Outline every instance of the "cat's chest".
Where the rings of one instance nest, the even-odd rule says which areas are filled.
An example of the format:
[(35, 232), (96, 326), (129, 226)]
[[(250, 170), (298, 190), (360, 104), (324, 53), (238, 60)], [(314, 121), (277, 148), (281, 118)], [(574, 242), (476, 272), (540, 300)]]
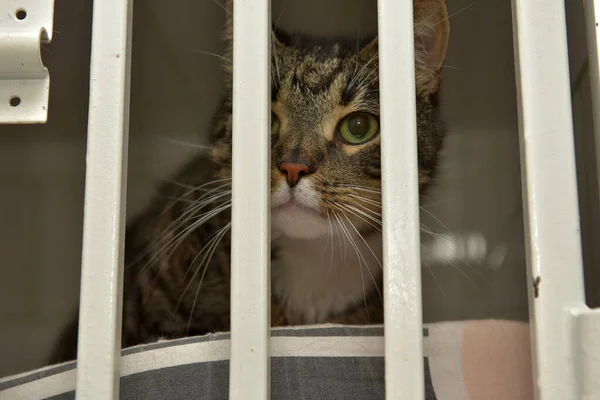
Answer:
[(382, 269), (379, 262), (381, 258), (381, 235), (370, 235), (365, 241), (358, 237), (353, 238), (354, 242), (344, 241), (335, 236), (316, 240), (300, 240), (283, 237), (275, 241), (276, 254), (272, 263), (272, 291), (287, 314), (292, 319), (291, 324), (311, 324), (325, 322), (329, 316), (342, 313), (354, 306), (361, 303), (376, 289), (376, 285), (381, 287)]

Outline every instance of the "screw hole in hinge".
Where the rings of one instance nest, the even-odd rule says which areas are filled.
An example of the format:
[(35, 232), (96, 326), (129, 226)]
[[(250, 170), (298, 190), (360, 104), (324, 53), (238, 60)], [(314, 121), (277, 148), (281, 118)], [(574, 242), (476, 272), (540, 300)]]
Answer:
[(19, 106), (21, 102), (21, 98), (17, 96), (14, 96), (10, 98), (9, 103), (11, 107), (15, 107)]
[(27, 16), (27, 12), (23, 9), (18, 9), (16, 12), (16, 16), (18, 20), (25, 20)]

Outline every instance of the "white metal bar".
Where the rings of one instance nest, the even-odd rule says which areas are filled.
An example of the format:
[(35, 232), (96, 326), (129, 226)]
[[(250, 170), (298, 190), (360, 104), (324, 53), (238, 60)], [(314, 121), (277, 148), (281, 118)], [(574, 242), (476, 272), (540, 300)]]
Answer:
[(47, 120), (50, 78), (48, 70), (43, 64), (40, 52), (42, 43), (51, 42), (53, 31), (54, 0), (5, 0), (0, 2), (0, 69), (0, 123), (45, 123)]
[(577, 315), (576, 334), (578, 354), (576, 358), (579, 363), (578, 367), (580, 390), (577, 398), (581, 400), (593, 400), (600, 399), (600, 309), (594, 310), (584, 310), (581, 314)]
[(422, 313), (419, 223), (419, 213), (415, 88), (413, 13), (413, 0), (378, 0), (380, 94), (382, 198), (383, 210), (383, 231), (385, 350), (385, 375), (386, 399), (398, 399), (402, 398), (414, 400), (424, 398), (424, 370), (422, 343)]
[[(584, 5), (586, 17), (586, 24), (588, 51), (588, 62), (590, 74), (593, 125), (594, 125), (596, 155), (600, 158), (600, 65), (599, 61), (600, 51), (600, 1), (596, 0), (585, 0)], [(596, 165), (599, 183), (600, 183), (600, 159), (596, 161)]]
[(585, 308), (573, 136), (564, 0), (513, 0), (513, 23), (518, 95), (524, 208), (526, 217), (528, 278), (530, 285), (530, 312), (535, 398), (546, 400), (578, 400), (578, 379), (575, 359), (574, 312)]
[(233, 58), (233, 145), (231, 292), (231, 335), (230, 400), (265, 400), (270, 398), (270, 214), (269, 202), (270, 184), (270, 29), (270, 0), (235, 0), (233, 14), (234, 31)]
[[(579, 366), (581, 387), (580, 398), (584, 400), (600, 399), (600, 310), (589, 310), (578, 316), (579, 354), (580, 365)], [(595, 135), (596, 161), (599, 183), (600, 181), (600, 0), (584, 0), (586, 19), (588, 54), (590, 77), (593, 122)]]
[(122, 314), (122, 287), (125, 214), (130, 72), (132, 11), (133, 0), (94, 0), (93, 12), (92, 43), (87, 151), (81, 290), (76, 395), (78, 400), (106, 400), (119, 398), (119, 378)]

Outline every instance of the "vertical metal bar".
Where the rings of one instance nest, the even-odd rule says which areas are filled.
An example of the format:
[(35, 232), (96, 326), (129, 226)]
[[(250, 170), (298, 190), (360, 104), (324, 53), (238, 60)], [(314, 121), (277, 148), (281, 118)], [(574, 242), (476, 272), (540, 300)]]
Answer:
[(230, 373), (230, 400), (250, 399), (263, 400), (270, 398), (270, 211), (269, 204), (270, 182), (270, 40), (270, 0), (234, 0), (233, 87), (233, 162), (231, 286), (231, 350)]
[(413, 13), (413, 0), (379, 0), (378, 4), (381, 123), (381, 162), (382, 184), (383, 225), (384, 294), (385, 298), (385, 365), (386, 399), (424, 399), (424, 370), (422, 343), (422, 315), (418, 188), (414, 50)]
[(578, 362), (578, 380), (580, 387), (580, 391), (578, 395), (578, 399), (583, 400), (591, 400), (600, 399), (600, 309), (590, 310), (589, 309), (576, 316), (576, 337), (578, 341), (576, 348), (578, 351), (576, 358)]
[[(600, 52), (600, 1), (596, 0), (585, 0), (584, 3), (586, 18), (587, 42), (588, 46), (588, 59), (590, 75), (592, 106), (593, 112), (592, 112), (594, 128), (596, 155), (600, 158), (600, 64), (599, 60)], [(598, 173), (598, 178), (600, 181), (600, 160), (596, 160), (596, 166)]]
[(90, 78), (90, 95), (88, 129), (82, 266), (76, 396), (80, 400), (99, 400), (118, 399), (119, 392), (122, 304), (123, 247), (124, 241), (128, 131), (132, 4), (132, 0), (95, 0), (93, 10), (92, 47)]
[(584, 292), (575, 165), (564, 0), (513, 0), (513, 23), (518, 95), (524, 208), (526, 217), (528, 278), (530, 285), (530, 313), (534, 375), (535, 398), (546, 400), (578, 400), (578, 378), (575, 366), (574, 324), (573, 311), (584, 307)]

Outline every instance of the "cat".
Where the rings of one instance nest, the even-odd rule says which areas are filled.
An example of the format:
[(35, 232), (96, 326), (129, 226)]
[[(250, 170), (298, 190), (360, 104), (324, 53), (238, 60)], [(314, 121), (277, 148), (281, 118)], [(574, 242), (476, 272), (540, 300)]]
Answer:
[[(272, 259), (272, 326), (325, 323), (366, 324), (383, 322), (381, 254), (382, 250), (380, 176), (378, 38), (358, 43), (354, 40), (320, 40), (301, 35), (291, 35), (275, 28), (272, 41), (271, 188)], [(122, 345), (126, 347), (158, 340), (230, 330), (230, 236), (232, 113), (232, 65), (228, 61), (225, 65), (227, 91), (212, 122), (210, 155), (197, 157), (163, 188), (151, 208), (129, 226), (126, 234)], [(419, 192), (422, 197), (434, 176), (445, 133), (438, 100), (441, 83), (440, 73), (449, 38), (449, 22), (444, 0), (414, 0), (416, 93), (418, 141)], [(76, 358), (77, 322), (76, 317), (61, 336), (50, 361), (56, 363)], [(232, 3), (227, 2), (226, 59), (232, 60)], [(404, 134), (388, 128), (387, 134)]]

